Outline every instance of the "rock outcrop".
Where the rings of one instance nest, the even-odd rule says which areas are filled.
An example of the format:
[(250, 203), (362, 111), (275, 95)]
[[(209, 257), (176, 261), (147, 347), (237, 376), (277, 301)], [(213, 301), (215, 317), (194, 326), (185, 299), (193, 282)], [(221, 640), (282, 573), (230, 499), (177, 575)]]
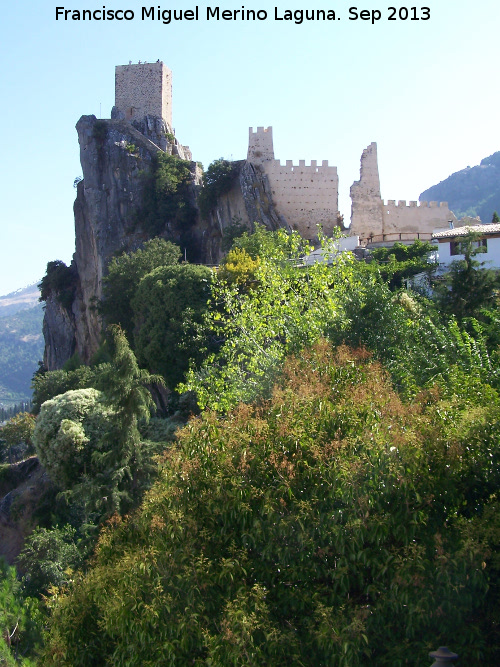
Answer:
[[(87, 364), (100, 346), (102, 335), (102, 323), (98, 308), (102, 295), (102, 282), (111, 258), (118, 253), (134, 251), (155, 235), (179, 244), (188, 261), (217, 265), (223, 256), (222, 245), (226, 229), (238, 222), (251, 231), (257, 222), (272, 230), (282, 227), (290, 229), (289, 223), (278, 211), (274, 203), (268, 175), (262, 165), (250, 160), (235, 163), (238, 173), (230, 190), (221, 195), (205, 220), (201, 218), (197, 204), (197, 195), (202, 183), (202, 171), (193, 160), (189, 148), (179, 143), (163, 118), (147, 115), (131, 122), (124, 120), (122, 112), (114, 107), (111, 120), (97, 120), (95, 116), (82, 116), (77, 124), (83, 180), (78, 183), (74, 209), (76, 249), (68, 274), (72, 276), (71, 299), (66, 288), (65, 298), (54, 288), (47, 297), (44, 324), (45, 347), (44, 364), (48, 370), (60, 369), (75, 352)], [(189, 222), (161, 218), (160, 228), (150, 229), (145, 223), (144, 209), (148, 184), (154, 176), (159, 154), (169, 154), (186, 161), (189, 171), (189, 186), (183, 190), (183, 203), (192, 213)]]
[[(184, 158), (191, 157), (189, 150), (181, 145), (168, 131), (163, 119), (146, 116), (140, 125), (145, 134), (125, 120), (98, 120), (93, 116), (82, 116), (76, 125), (80, 147), (80, 156), (84, 179), (77, 185), (77, 196), (74, 206), (76, 248), (72, 263), (77, 275), (73, 301), (69, 306), (62, 306), (55, 293), (47, 299), (44, 323), (45, 348), (44, 363), (49, 370), (60, 368), (75, 351), (85, 363), (89, 361), (101, 343), (102, 323), (96, 307), (102, 296), (102, 280), (111, 257), (122, 251), (131, 251), (141, 246), (148, 237), (140, 225), (140, 215), (147, 176), (151, 174), (156, 154), (162, 151)], [(196, 188), (201, 184), (201, 172), (194, 162), (189, 162), (192, 179), (192, 204), (196, 198)], [(175, 242), (180, 238), (166, 221), (162, 235)], [(152, 140), (162, 144), (163, 149)]]
[(235, 163), (239, 173), (232, 187), (229, 191), (218, 198), (217, 204), (210, 213), (206, 221), (202, 221), (202, 251), (206, 264), (217, 264), (223, 255), (221, 245), (226, 229), (235, 223), (239, 223), (251, 231), (257, 222), (270, 230), (275, 230), (281, 227), (290, 229), (288, 223), (284, 217), (279, 214), (274, 204), (268, 178), (261, 167), (246, 161)]

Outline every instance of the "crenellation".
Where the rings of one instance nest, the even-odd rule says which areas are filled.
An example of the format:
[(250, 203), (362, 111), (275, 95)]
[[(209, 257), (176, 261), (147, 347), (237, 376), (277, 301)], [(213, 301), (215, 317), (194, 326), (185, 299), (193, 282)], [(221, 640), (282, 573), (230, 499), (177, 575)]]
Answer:
[(297, 230), (309, 240), (317, 234), (317, 226), (321, 225), (325, 233), (331, 234), (337, 223), (338, 211), (338, 177), (336, 167), (330, 167), (327, 160), (323, 160), (320, 167), (317, 160), (311, 160), (310, 165), (302, 158), (296, 166), (291, 159), (282, 164), (275, 158), (272, 137), (272, 127), (258, 127), (256, 132), (249, 128), (249, 144), (247, 161), (255, 165), (259, 165), (269, 180), (274, 204), (289, 226)]

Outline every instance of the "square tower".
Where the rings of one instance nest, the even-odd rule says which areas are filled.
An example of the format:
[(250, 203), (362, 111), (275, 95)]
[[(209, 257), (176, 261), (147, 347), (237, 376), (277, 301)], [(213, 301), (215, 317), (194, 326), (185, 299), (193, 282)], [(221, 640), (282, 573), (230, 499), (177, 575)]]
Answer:
[(172, 71), (159, 61), (155, 63), (145, 63), (116, 66), (115, 71), (115, 105), (128, 121), (141, 120), (147, 115), (152, 115), (163, 118), (169, 127), (172, 128)]

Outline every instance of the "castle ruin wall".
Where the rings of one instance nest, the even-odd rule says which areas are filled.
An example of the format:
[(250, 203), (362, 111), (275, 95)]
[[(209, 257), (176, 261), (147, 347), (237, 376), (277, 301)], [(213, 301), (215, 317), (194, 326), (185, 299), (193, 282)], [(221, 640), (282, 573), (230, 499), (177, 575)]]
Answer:
[(296, 230), (306, 239), (316, 238), (319, 224), (326, 235), (331, 235), (337, 223), (338, 213), (338, 180), (337, 167), (329, 166), (327, 160), (323, 160), (320, 166), (314, 159), (309, 166), (302, 159), (297, 166), (290, 159), (284, 164), (274, 158), (272, 127), (258, 127), (256, 131), (249, 129), (249, 144), (247, 161), (261, 169), (268, 178), (274, 205), (291, 228)]
[(395, 200), (390, 200), (386, 202), (382, 201), (383, 230), (382, 234), (405, 233), (410, 233), (415, 232), (429, 234), (437, 228), (448, 227), (450, 222), (457, 223), (457, 218), (450, 210), (447, 202), (422, 202), (410, 201), (408, 206), (404, 200), (401, 200), (396, 204)]
[(338, 176), (336, 167), (328, 165), (328, 161), (323, 161), (319, 167), (316, 161), (312, 161), (310, 166), (306, 165), (304, 160), (300, 160), (298, 167), (288, 159), (284, 165), (278, 160), (264, 162), (263, 167), (269, 179), (274, 204), (293, 229), (297, 230), (305, 239), (313, 239), (317, 234), (319, 224), (326, 235), (331, 235), (337, 223), (338, 211)]
[(447, 202), (424, 202), (410, 201), (408, 206), (406, 200), (389, 200), (385, 202), (381, 199), (376, 142), (364, 149), (361, 159), (360, 174), (360, 180), (353, 183), (351, 187), (352, 209), (350, 234), (358, 237), (365, 242), (379, 242), (400, 240), (409, 241), (422, 235), (429, 238), (435, 228), (448, 227), (450, 222), (456, 223), (457, 219), (448, 206)]

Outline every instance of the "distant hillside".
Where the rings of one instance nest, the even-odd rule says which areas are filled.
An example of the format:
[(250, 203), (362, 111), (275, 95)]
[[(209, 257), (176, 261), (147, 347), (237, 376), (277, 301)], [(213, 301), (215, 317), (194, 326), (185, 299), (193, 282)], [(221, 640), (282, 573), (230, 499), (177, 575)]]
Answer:
[(451, 210), (460, 218), (466, 215), (474, 217), (479, 216), (483, 222), (491, 222), (493, 212), (497, 211), (500, 215), (500, 151), (482, 160), (479, 166), (469, 167), (453, 174), (443, 181), (421, 193), (419, 201), (447, 201)]
[(43, 307), (38, 301), (38, 290), (35, 285), (0, 298), (0, 404), (7, 406), (27, 400), (32, 396), (30, 386), (33, 373), (38, 369), (38, 361), (42, 359), (44, 346), (42, 333)]
[(13, 315), (19, 311), (32, 308), (37, 305), (40, 294), (37, 284), (34, 284), (27, 287), (23, 288), (4, 296), (0, 296), (0, 318), (10, 315)]

